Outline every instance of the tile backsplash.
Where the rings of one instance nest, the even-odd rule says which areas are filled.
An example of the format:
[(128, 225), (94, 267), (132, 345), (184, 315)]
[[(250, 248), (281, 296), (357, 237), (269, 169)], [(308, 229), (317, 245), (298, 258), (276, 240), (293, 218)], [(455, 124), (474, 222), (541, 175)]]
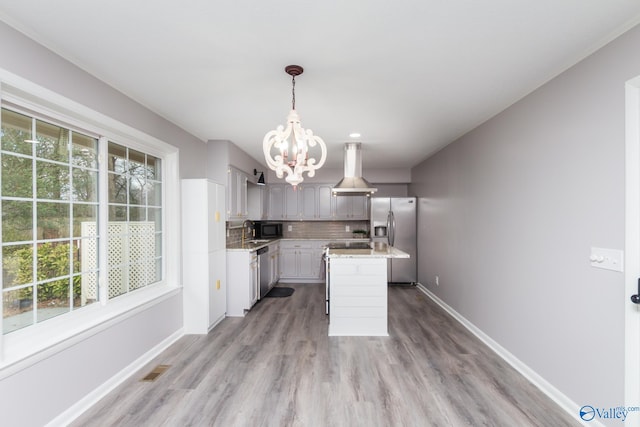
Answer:
[[(364, 230), (368, 231), (369, 227), (369, 221), (292, 221), (290, 222), (283, 222), (283, 226), (284, 230), (283, 235), (284, 238), (305, 238), (328, 239), (344, 239), (362, 237), (362, 235), (352, 233), (355, 230)], [(349, 231), (346, 231), (346, 227), (349, 227)], [(291, 226), (291, 231), (288, 230)]]
[[(352, 221), (282, 221), (283, 225), (283, 238), (296, 239), (296, 238), (329, 239), (346, 239), (363, 237), (363, 234), (354, 234), (353, 230), (364, 230), (369, 232), (369, 221), (363, 220), (356, 220)], [(227, 245), (238, 243), (242, 241), (242, 228), (238, 226), (231, 227), (227, 221)], [(369, 237), (367, 233), (364, 237)], [(346, 230), (348, 226), (349, 231)]]

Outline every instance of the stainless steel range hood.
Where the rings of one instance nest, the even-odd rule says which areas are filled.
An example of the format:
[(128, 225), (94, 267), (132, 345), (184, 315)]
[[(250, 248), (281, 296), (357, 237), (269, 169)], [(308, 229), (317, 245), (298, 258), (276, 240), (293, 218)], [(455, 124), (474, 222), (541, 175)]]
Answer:
[(333, 187), (332, 192), (335, 195), (369, 195), (378, 191), (367, 180), (362, 177), (362, 160), (361, 143), (346, 143), (344, 150), (344, 178)]

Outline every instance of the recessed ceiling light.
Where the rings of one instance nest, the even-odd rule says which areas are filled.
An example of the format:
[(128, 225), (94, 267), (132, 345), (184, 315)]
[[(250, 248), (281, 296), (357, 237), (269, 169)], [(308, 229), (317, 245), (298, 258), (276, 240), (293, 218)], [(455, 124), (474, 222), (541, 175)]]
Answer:
[(356, 132), (353, 132), (349, 134), (349, 137), (352, 138), (357, 138), (361, 137), (361, 134)]

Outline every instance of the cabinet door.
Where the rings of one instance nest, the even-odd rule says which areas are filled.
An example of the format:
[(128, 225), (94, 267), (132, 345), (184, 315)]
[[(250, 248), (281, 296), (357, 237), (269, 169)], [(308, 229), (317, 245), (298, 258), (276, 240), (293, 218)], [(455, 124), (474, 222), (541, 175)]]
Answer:
[(279, 220), (283, 219), (284, 215), (284, 185), (274, 184), (268, 186), (269, 197), (268, 210), (269, 208), (268, 219)]
[(274, 243), (269, 245), (269, 251), (271, 276), (270, 277), (270, 285), (275, 285), (278, 281), (280, 276), (279, 269), (280, 271), (279, 258), (280, 247), (279, 243)]
[(289, 185), (285, 187), (285, 219), (300, 219), (300, 191), (302, 190), (295, 187)]
[(319, 264), (321, 255), (316, 256), (316, 251), (312, 249), (302, 249), (298, 251), (296, 259), (299, 268), (298, 273), (298, 277), (303, 278), (318, 278), (318, 270), (315, 264)]
[(296, 257), (297, 249), (287, 249), (281, 248), (280, 253), (280, 278), (297, 278), (297, 262)]
[(259, 220), (266, 219), (267, 211), (267, 203), (266, 203), (268, 195), (266, 186), (251, 184), (249, 180), (247, 187), (247, 203), (248, 219), (253, 220)]
[(209, 239), (208, 244), (209, 251), (225, 249), (226, 245), (225, 224), (225, 190), (224, 186), (211, 182), (207, 182), (207, 211), (208, 235)]
[(352, 200), (351, 200), (353, 196), (338, 196), (334, 199), (336, 199), (336, 219), (351, 219), (352, 209)]
[(245, 218), (248, 216), (247, 187), (248, 178), (246, 174), (232, 166), (229, 166), (228, 170), (227, 187), (227, 218)]
[(235, 173), (236, 186), (237, 212), (237, 217), (244, 218), (248, 216), (247, 190), (247, 186), (248, 178), (245, 174), (237, 170)]
[(260, 195), (261, 193), (261, 207), (260, 218), (262, 219), (266, 219), (268, 218), (269, 208), (269, 197), (268, 188), (265, 186), (260, 186), (261, 188)]
[(317, 219), (317, 200), (316, 193), (317, 187), (313, 185), (306, 185), (299, 190), (301, 197), (300, 203), (300, 207), (301, 215), (302, 219)]
[(338, 196), (336, 199), (336, 215), (337, 219), (368, 219), (368, 196)]
[(332, 195), (332, 186), (328, 185), (319, 185), (317, 188), (317, 197), (318, 215), (318, 219), (333, 219), (335, 212), (335, 199), (337, 198)]
[(236, 218), (237, 207), (238, 201), (237, 202), (236, 179), (236, 175), (234, 172), (233, 168), (229, 167), (227, 175), (227, 201), (226, 205), (228, 218)]
[(209, 284), (209, 328), (215, 323), (224, 318), (226, 311), (226, 249), (221, 249), (209, 253), (209, 272), (208, 276)]
[(270, 261), (269, 260), (270, 268), (270, 272), (269, 285), (272, 286), (277, 282), (278, 270), (277, 272), (278, 267), (277, 264), (278, 260), (277, 255), (275, 252), (273, 254), (270, 250), (268, 257), (269, 255)]
[(254, 252), (251, 257), (250, 268), (249, 293), (250, 306), (246, 308), (248, 309), (254, 305), (257, 301), (258, 295), (258, 266), (257, 257)]
[(368, 219), (368, 209), (369, 197), (365, 196), (352, 196), (352, 219)]
[(274, 284), (278, 282), (281, 276), (280, 268), (280, 251), (279, 249), (275, 252), (274, 257), (273, 273), (274, 277)]

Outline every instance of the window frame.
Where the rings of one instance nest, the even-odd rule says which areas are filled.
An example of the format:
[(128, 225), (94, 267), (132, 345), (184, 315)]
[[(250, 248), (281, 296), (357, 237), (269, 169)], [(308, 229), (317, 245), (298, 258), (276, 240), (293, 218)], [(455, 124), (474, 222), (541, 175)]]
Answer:
[[(132, 127), (62, 96), (0, 69), (0, 106), (44, 120), (50, 119), (54, 123), (62, 123), (70, 129), (99, 138), (99, 163), (105, 163), (108, 140), (162, 159), (162, 169), (162, 279), (158, 282), (117, 297), (107, 301), (106, 287), (107, 264), (105, 256), (99, 257), (99, 267), (100, 298), (98, 302), (7, 334), (0, 334), (0, 379), (5, 378), (26, 364), (30, 365), (105, 329), (110, 325), (173, 296), (180, 291), (179, 179), (179, 152), (178, 148)], [(100, 236), (105, 236), (108, 220), (108, 199), (99, 199), (98, 212)], [(98, 191), (101, 196), (107, 193), (107, 174), (100, 172), (98, 178)], [(101, 238), (99, 251), (105, 254), (107, 242), (105, 238)], [(101, 172), (104, 166), (98, 165)]]

